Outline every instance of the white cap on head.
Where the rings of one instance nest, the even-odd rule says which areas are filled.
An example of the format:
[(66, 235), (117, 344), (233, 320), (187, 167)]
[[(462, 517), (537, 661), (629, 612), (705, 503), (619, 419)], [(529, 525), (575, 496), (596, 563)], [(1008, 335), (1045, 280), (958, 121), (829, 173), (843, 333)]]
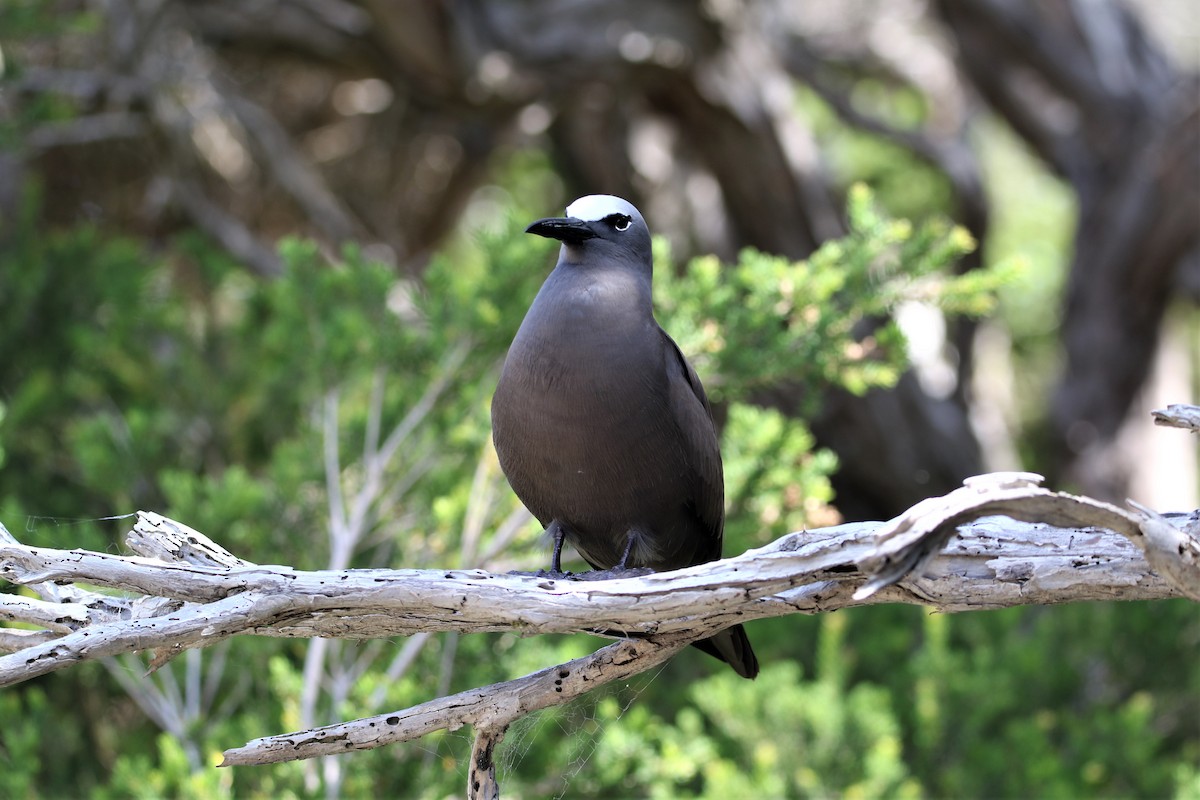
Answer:
[(589, 195), (576, 200), (567, 207), (565, 214), (569, 217), (591, 222), (601, 220), (613, 214), (623, 214), (631, 217), (636, 220), (640, 220), (641, 216), (636, 207), (624, 199), (610, 195)]

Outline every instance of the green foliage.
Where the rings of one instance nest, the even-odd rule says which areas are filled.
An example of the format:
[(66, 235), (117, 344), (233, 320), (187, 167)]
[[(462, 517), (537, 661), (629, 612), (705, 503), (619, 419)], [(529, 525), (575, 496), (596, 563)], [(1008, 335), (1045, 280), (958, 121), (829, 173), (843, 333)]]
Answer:
[(784, 662), (766, 666), (763, 682), (749, 683), (721, 674), (692, 685), (690, 695), (697, 708), (705, 714), (716, 738), (729, 740), (723, 757), (704, 764), (709, 776), (703, 797), (735, 797), (740, 785), (753, 786), (756, 796), (825, 797), (837, 795), (856, 797), (918, 797), (922, 792), (902, 759), (901, 729), (890, 707), (890, 699), (883, 689), (862, 682), (848, 689), (835, 679), (804, 681), (797, 664)]
[(799, 664), (780, 659), (766, 665), (756, 682), (748, 682), (722, 670), (682, 682), (684, 699), (659, 708), (646, 696), (678, 676), (667, 675), (635, 690), (606, 694), (591, 708), (572, 708), (556, 712), (553, 724), (571, 733), (572, 742), (558, 745), (557, 768), (567, 772), (560, 786), (522, 764), (500, 776), (506, 788), (520, 796), (540, 796), (564, 790), (572, 797), (829, 797), (922, 797), (922, 787), (903, 760), (902, 729), (891, 707), (892, 700), (885, 688), (864, 683), (849, 686), (838, 624), (826, 627), (820, 638), (827, 656), (815, 680), (805, 680)]
[(1199, 666), (1187, 654), (1200, 637), (1200, 619), (1186, 600), (1166, 603), (1097, 604), (946, 615), (909, 608), (878, 607), (854, 612), (841, 645), (859, 653), (848, 660), (850, 680), (876, 682), (888, 687), (892, 696), (906, 698), (895, 706), (905, 732), (906, 760), (932, 796), (1072, 797), (1168, 796), (1187, 779), (1170, 764), (1193, 763), (1200, 749)]
[(947, 268), (976, 246), (967, 231), (935, 218), (918, 226), (883, 214), (865, 185), (851, 188), (848, 207), (849, 235), (826, 243), (811, 258), (797, 262), (751, 250), (741, 253), (736, 264), (723, 265), (714, 257), (695, 258), (679, 273), (672, 271), (665, 242), (656, 241), (656, 305), (658, 316), (696, 365), (712, 400), (729, 404), (728, 426), (723, 437), (727, 493), (729, 542), (740, 550), (822, 518), (820, 511), (833, 499), (827, 477), (837, 466), (830, 452), (813, 452), (813, 439), (801, 422), (749, 404), (765, 389), (786, 384), (800, 400), (802, 417), (816, 412), (822, 393), (816, 387), (838, 386), (857, 394), (894, 384), (906, 365), (905, 338), (888, 313), (904, 302), (933, 303), (948, 313), (981, 314), (991, 310), (997, 288), (1012, 278), (1012, 264), (955, 276)]
[[(314, 568), (328, 564), (327, 421), (338, 457), (335, 479), (350, 493), (368, 480), (360, 455), (373, 433), (412, 423), (383, 480), (395, 489), (374, 513), (354, 565), (419, 566), (474, 564), (515, 504), (489, 450), (488, 404), (502, 354), (553, 258), (549, 244), (520, 234), (524, 210), (475, 227), (434, 257), (420, 281), (400, 277), (351, 248), (331, 262), (306, 241), (283, 242), (284, 277), (258, 282), (197, 235), (183, 233), (156, 252), (92, 227), (39, 230), (34, 195), (0, 256), (1, 518), (10, 525), (34, 515), (102, 516), (143, 506), (186, 521), (252, 560)], [(1190, 606), (1158, 604), (1152, 607), (1093, 606), (1020, 613), (931, 617), (911, 608), (875, 608), (814, 619), (792, 618), (752, 623), (750, 632), (765, 668), (757, 682), (743, 682), (697, 652), (683, 655), (636, 687), (542, 713), (510, 732), (501, 753), (506, 789), (519, 796), (872, 796), (1196, 794), (1198, 747), (1200, 673), (1191, 655), (1200, 639)], [(829, 516), (831, 453), (816, 450), (803, 424), (753, 404), (762, 388), (784, 380), (801, 392), (832, 383), (859, 392), (894, 381), (904, 361), (904, 338), (884, 316), (899, 303), (924, 301), (961, 313), (984, 313), (1004, 269), (954, 278), (945, 269), (972, 245), (958, 230), (936, 220), (914, 225), (889, 218), (858, 188), (850, 196), (851, 235), (798, 263), (747, 251), (731, 266), (699, 258), (675, 273), (659, 244), (657, 300), (661, 321), (694, 360), (723, 415), (730, 553)], [(308, 642), (250, 638), (233, 641), (224, 673), (217, 652), (204, 651), (201, 674), (216, 681), (218, 702), (180, 740), (159, 731), (99, 665), (86, 665), (0, 694), (0, 797), (314, 797), (323, 793), (304, 765), (228, 770), (212, 769), (219, 748), (299, 726)], [(318, 711), (339, 719), (407, 706), (450, 690), (502, 680), (584, 654), (598, 643), (593, 638), (506, 636), (432, 637), (409, 670), (393, 680), (382, 671), (401, 643), (330, 642), (331, 651), (355, 659), (381, 655), (342, 698), (325, 697)], [(341, 760), (345, 796), (458, 796), (470, 741), (457, 732)], [(35, 544), (109, 549), (120, 528), (105, 522), (61, 525), (34, 521), (21, 537)], [(507, 565), (545, 565), (545, 551), (532, 530), (504, 552)], [(186, 685), (188, 665), (175, 663), (161, 677)], [(463, 535), (474, 524), (480, 538), (470, 547)], [(536, 193), (555, 189), (526, 176)]]
[(722, 439), (722, 448), (725, 465), (726, 499), (728, 520), (725, 533), (728, 551), (737, 552), (763, 544), (788, 532), (801, 529), (833, 501), (833, 493), (828, 478), (836, 468), (836, 456), (829, 450), (817, 450), (812, 436), (805, 427), (774, 410), (738, 403), (731, 406)]
[(81, 33), (94, 32), (97, 22), (96, 15), (62, 8), (46, 0), (6, 0), (0, 7), (0, 41), (11, 42), (25, 37), (59, 35), (75, 32)]
[(207, 800), (211, 798), (231, 796), (233, 773), (227, 770), (212, 769), (220, 760), (215, 752), (209, 762), (210, 768), (193, 771), (179, 741), (168, 735), (162, 734), (156, 737), (154, 753), (131, 753), (116, 762), (109, 783), (95, 790), (92, 795), (97, 800), (156, 800), (167, 797), (183, 800)]
[(19, 694), (11, 693), (0, 694), (0, 718), (7, 720), (0, 735), (0, 796), (17, 800), (39, 797), (39, 775), (43, 768), (40, 731), (37, 725), (17, 725), (14, 721), (24, 719), (39, 719), (48, 713), (45, 693), (38, 687), (33, 687)]
[[(101, 18), (97, 11), (68, 7), (45, 0), (6, 0), (0, 4), (0, 93), (6, 93), (5, 82), (19, 79), (25, 71), (24, 57), (29, 50), (37, 51), (52, 39), (59, 43), (74, 39), (80, 42), (94, 34)], [(77, 115), (76, 102), (61, 94), (45, 92), (37, 93), (24, 92), (18, 102), (6, 101), (0, 119), (0, 150), (24, 150), (28, 132), (41, 124), (68, 121)], [(0, 224), (7, 225), (9, 221), (0, 216)]]
[[(756, 390), (785, 383), (799, 387), (839, 386), (857, 394), (894, 384), (905, 365), (905, 340), (896, 323), (884, 316), (903, 301), (936, 302), (949, 312), (979, 314), (989, 310), (996, 287), (1008, 277), (1001, 271), (980, 271), (953, 277), (943, 271), (975, 247), (967, 231), (935, 219), (918, 226), (883, 215), (865, 186), (857, 185), (851, 190), (848, 211), (850, 233), (842, 239), (827, 242), (808, 259), (796, 262), (751, 250), (744, 251), (735, 265), (723, 266), (713, 257), (695, 258), (678, 277), (660, 266), (657, 272), (656, 299), (660, 317), (688, 355), (694, 354), (697, 369), (715, 401), (751, 398)], [(815, 413), (819, 392), (805, 392), (804, 416)], [(868, 332), (858, 333), (867, 321), (874, 323)], [(666, 260), (660, 243), (658, 261)]]

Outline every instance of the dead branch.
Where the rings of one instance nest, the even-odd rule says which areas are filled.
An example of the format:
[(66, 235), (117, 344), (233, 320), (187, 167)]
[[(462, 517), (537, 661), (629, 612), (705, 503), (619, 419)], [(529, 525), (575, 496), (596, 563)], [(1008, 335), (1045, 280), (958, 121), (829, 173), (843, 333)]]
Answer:
[(1161, 426), (1181, 428), (1196, 433), (1200, 433), (1200, 406), (1183, 404), (1171, 404), (1165, 409), (1151, 411), (1154, 423)]
[[(669, 573), (600, 582), (567, 581), (473, 570), (339, 570), (304, 572), (285, 567), (248, 564), (216, 566), (195, 552), (223, 553), (198, 532), (143, 511), (128, 544), (138, 552), (154, 552), (158, 558), (28, 547), (9, 537), (0, 547), (0, 577), (45, 594), (40, 602), (12, 596), (0, 600), (4, 617), (37, 625), (62, 635), (0, 658), (0, 687), (86, 660), (140, 650), (205, 646), (238, 634), (296, 637), (379, 638), (433, 631), (486, 632), (517, 630), (526, 634), (619, 631), (640, 637), (690, 632), (695, 639), (738, 621), (873, 602), (915, 602), (948, 611), (1101, 599), (1160, 599), (1200, 593), (1200, 578), (1187, 546), (1154, 543), (1172, 538), (1143, 535), (1143, 525), (1168, 526), (1180, 542), (1195, 538), (1168, 517), (1143, 517), (1103, 503), (1038, 488), (1025, 478), (1009, 476), (979, 480), (944, 497), (927, 500), (890, 524), (866, 523), (792, 534), (741, 556)], [(791, 590), (831, 583), (839, 589), (813, 605), (796, 605)], [(132, 593), (124, 599), (47, 585), (84, 583)], [(1178, 563), (1164, 575), (1155, 572), (1139, 552), (1146, 548)], [(929, 564), (957, 528), (959, 537)], [(1000, 514), (1034, 523), (1029, 525), (993, 518)], [(899, 588), (877, 597), (879, 590), (903, 581)]]
[(624, 640), (605, 647), (590, 655), (513, 680), (463, 692), (424, 703), (406, 710), (295, 733), (257, 739), (242, 747), (226, 750), (223, 766), (275, 763), (379, 747), (388, 744), (415, 739), (439, 730), (456, 730), (467, 724), (497, 739), (511, 722), (529, 713), (568, 702), (605, 684), (635, 675), (662, 663), (684, 647), (692, 637), (677, 635), (659, 640)]
[[(883, 602), (919, 604), (950, 611), (1107, 599), (1142, 600), (1200, 596), (1200, 512), (1163, 516), (1139, 507), (1131, 512), (1095, 500), (1041, 489), (1039, 475), (1002, 473), (975, 478), (947, 496), (927, 499), (889, 523), (861, 523), (792, 534), (740, 556), (669, 573), (606, 581), (578, 581), (470, 570), (333, 570), (308, 572), (244, 562), (185, 525), (142, 511), (126, 543), (137, 556), (28, 547), (0, 527), (0, 578), (30, 588), (39, 598), (0, 595), (0, 618), (40, 626), (38, 631), (3, 630), (0, 647), (0, 686), (9, 685), (86, 660), (146, 650), (156, 651), (152, 669), (188, 648), (203, 647), (240, 634), (298, 637), (373, 638), (434, 632), (590, 633), (629, 636), (589, 656), (516, 679), (433, 700), (404, 711), (257, 740), (226, 752), (225, 765), (271, 763), (367, 749), (471, 724), (477, 733), (470, 780), (471, 796), (491, 796), (496, 788), (491, 754), (510, 724), (528, 713), (569, 701), (594, 688), (651, 669), (690, 643), (736, 622)], [(76, 582), (119, 590), (129, 596), (115, 597), (77, 588)]]

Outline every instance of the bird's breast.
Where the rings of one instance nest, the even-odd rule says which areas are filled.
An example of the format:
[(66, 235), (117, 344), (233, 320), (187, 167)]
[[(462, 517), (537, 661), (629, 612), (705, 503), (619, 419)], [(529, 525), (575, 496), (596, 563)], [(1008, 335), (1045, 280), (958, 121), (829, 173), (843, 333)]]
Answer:
[(533, 335), (518, 336), (509, 352), (497, 391), (520, 399), (510, 410), (511, 416), (522, 418), (527, 426), (538, 428), (572, 426), (585, 432), (602, 429), (640, 415), (660, 414), (667, 401), (665, 374), (661, 370), (662, 352), (646, 345), (647, 335), (639, 336), (637, 331), (609, 331), (601, 334), (581, 321), (577, 328), (563, 328), (553, 336)]
[(492, 405), (494, 438), (501, 462), (519, 496), (538, 516), (577, 516), (601, 513), (600, 505), (624, 511), (679, 480), (685, 466), (681, 462), (658, 331), (652, 328), (598, 329), (586, 313), (564, 313), (561, 324), (541, 324), (521, 331), (509, 351)]

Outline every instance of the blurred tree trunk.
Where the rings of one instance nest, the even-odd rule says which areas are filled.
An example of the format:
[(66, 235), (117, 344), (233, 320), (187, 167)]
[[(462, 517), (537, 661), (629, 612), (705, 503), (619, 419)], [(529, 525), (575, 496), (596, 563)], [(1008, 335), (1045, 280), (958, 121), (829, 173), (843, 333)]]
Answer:
[[(1101, 497), (1121, 492), (1119, 472), (1098, 484), (1078, 468), (1079, 458), (1112, 439), (1146, 373), (1171, 287), (1197, 250), (1197, 94), (1194, 76), (1181, 79), (1126, 7), (1116, 2), (942, 0), (929, 10), (923, 4), (746, 2), (699, 4), (646, 0), (396, 2), (175, 0), (154, 4), (112, 0), (97, 5), (107, 24), (89, 45), (74, 44), (74, 69), (35, 56), (15, 81), (17, 101), (51, 93), (72, 99), (78, 118), (28, 132), (22, 152), (48, 182), (49, 214), (62, 221), (106, 213), (108, 221), (161, 233), (182, 221), (202, 227), (260, 275), (280, 268), (269, 241), (284, 232), (365, 241), (404, 270), (417, 271), (488, 179), (496, 153), (512, 147), (548, 146), (569, 198), (590, 192), (628, 196), (685, 251), (712, 251), (727, 257), (746, 245), (800, 259), (842, 230), (840, 190), (794, 101), (797, 82), (814, 90), (844, 122), (900, 145), (947, 177), (957, 217), (980, 239), (987, 236), (988, 209), (970, 131), (980, 97), (1079, 192), (1080, 219), (1063, 323), (1066, 363), (1050, 415), (1059, 467)], [(969, 419), (972, 327), (960, 323), (948, 343), (960, 380), (948, 398), (931, 397), (913, 376), (869, 397), (830, 396), (813, 426), (820, 442), (839, 453), (838, 505), (849, 518), (888, 517), (928, 495), (946, 492), (983, 466)], [(919, 96), (927, 110), (920, 124), (901, 124), (853, 99), (854, 87), (864, 78)], [(759, 398), (789, 412), (801, 406), (794, 387), (779, 386)]]
[(1065, 0), (1033, 4), (1002, 3), (995, 0), (938, 0), (938, 10), (957, 40), (961, 66), (981, 95), (1077, 193), (1079, 216), (1061, 326), (1066, 362), (1049, 412), (1058, 479), (1072, 480), (1099, 497), (1123, 499), (1130, 465), (1109, 449), (1152, 365), (1168, 299), (1200, 280), (1200, 82), (1195, 75), (1179, 75), (1127, 7), (1112, 0), (1084, 4)]

